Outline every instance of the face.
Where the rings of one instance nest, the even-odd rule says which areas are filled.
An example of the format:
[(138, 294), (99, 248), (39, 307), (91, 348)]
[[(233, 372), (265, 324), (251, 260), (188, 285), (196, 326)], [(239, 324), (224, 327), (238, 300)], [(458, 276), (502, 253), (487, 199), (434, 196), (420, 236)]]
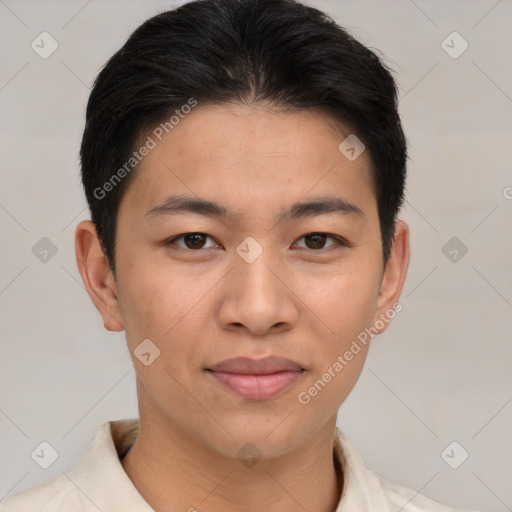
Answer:
[[(247, 441), (256, 445), (264, 455), (277, 455), (300, 445), (336, 419), (338, 409), (353, 387), (361, 372), (370, 343), (361, 343), (366, 328), (383, 331), (388, 322), (375, 323), (390, 311), (398, 299), (408, 260), (406, 250), (394, 253), (384, 275), (377, 204), (367, 151), (351, 161), (337, 147), (352, 132), (327, 114), (313, 111), (274, 112), (253, 106), (198, 106), (152, 149), (140, 164), (119, 208), (116, 244), (116, 282), (111, 281), (114, 298), (98, 307), (108, 329), (125, 331), (136, 372), (140, 409), (223, 455), (233, 457)], [(219, 367), (219, 363), (241, 357), (259, 361), (270, 355), (285, 358), (296, 366), (262, 365), (259, 376), (235, 366)], [(184, 205), (171, 196), (179, 196), (216, 205)], [(135, 354), (147, 353), (144, 364)]]

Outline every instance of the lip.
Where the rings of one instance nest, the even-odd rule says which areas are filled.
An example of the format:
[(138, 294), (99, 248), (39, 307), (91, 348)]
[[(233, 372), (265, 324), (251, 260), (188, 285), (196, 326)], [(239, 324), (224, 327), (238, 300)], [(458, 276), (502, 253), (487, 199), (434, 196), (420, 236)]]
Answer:
[(292, 386), (304, 374), (304, 368), (296, 362), (280, 357), (272, 356), (261, 359), (254, 359), (246, 357), (240, 357), (227, 360), (205, 369), (210, 376), (217, 382), (243, 398), (250, 400), (265, 400), (276, 396)]

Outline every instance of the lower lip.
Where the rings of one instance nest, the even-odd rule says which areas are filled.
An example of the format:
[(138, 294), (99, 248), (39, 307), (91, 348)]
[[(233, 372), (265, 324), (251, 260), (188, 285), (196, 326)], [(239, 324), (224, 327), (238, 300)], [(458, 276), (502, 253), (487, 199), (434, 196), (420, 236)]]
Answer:
[(262, 375), (253, 375), (209, 371), (214, 379), (238, 395), (249, 400), (263, 400), (271, 398), (277, 395), (293, 385), (302, 375), (302, 371), (285, 371), (272, 374)]

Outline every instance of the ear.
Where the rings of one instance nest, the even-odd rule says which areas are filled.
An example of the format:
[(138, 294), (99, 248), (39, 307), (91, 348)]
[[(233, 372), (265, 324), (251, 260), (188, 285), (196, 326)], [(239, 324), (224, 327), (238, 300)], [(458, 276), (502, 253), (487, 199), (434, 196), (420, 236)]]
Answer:
[(75, 248), (77, 265), (87, 291), (92, 301), (102, 316), (105, 329), (112, 331), (120, 331), (124, 330), (120, 306), (118, 300), (118, 292), (114, 277), (104, 254), (93, 222), (86, 220), (79, 223), (75, 231)]
[(410, 249), (409, 230), (408, 226), (405, 222), (398, 220), (395, 225), (395, 232), (392, 246), (390, 256), (383, 274), (377, 303), (377, 307), (374, 322), (374, 329), (379, 333), (384, 332), (389, 324), (390, 319), (395, 316), (395, 311), (401, 310), (401, 305), (397, 306), (402, 291), (408, 268), (410, 255)]

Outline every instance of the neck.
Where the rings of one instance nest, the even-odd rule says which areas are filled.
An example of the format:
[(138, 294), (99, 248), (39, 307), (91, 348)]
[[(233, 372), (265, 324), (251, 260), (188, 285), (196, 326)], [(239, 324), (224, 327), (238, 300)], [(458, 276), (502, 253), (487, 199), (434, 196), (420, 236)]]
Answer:
[(239, 460), (226, 458), (174, 426), (156, 421), (146, 422), (141, 414), (138, 437), (126, 455), (121, 461), (123, 468), (141, 495), (156, 512), (168, 512), (172, 510), (188, 510), (193, 511), (222, 510), (226, 512), (265, 512), (272, 510), (295, 512), (299, 509), (323, 512), (335, 512), (340, 499), (342, 487), (342, 475), (333, 459), (333, 446), (335, 417), (313, 437), (298, 447), (278, 457), (269, 460), (262, 459), (250, 467), (241, 464)]

